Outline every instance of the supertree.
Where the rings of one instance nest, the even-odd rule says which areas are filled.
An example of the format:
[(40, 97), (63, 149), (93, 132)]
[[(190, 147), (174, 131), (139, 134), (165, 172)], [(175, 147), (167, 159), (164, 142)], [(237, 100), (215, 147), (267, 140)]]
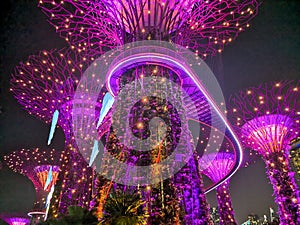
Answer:
[[(146, 40), (150, 39), (172, 41), (194, 50), (202, 56), (222, 51), (223, 45), (232, 41), (245, 27), (249, 26), (248, 21), (256, 14), (258, 3), (254, 0), (241, 3), (234, 1), (223, 3), (219, 1), (208, 2), (196, 1), (175, 2), (169, 1), (124, 1), (40, 1), (40, 5), (49, 17), (56, 29), (70, 44), (72, 49), (85, 53), (87, 61), (113, 47), (138, 40)], [(58, 202), (63, 213), (67, 205), (75, 204), (87, 205), (89, 201), (89, 193), (91, 189), (91, 184), (88, 180), (92, 178), (91, 173), (84, 163), (80, 163), (82, 159), (78, 153), (72, 132), (71, 120), (74, 115), (70, 114), (73, 93), (78, 79), (72, 75), (73, 71), (81, 74), (84, 62), (78, 59), (76, 54), (69, 58), (69, 53), (55, 52), (48, 54), (47, 51), (45, 55), (34, 56), (30, 58), (28, 63), (22, 64), (17, 68), (12, 80), (12, 90), (19, 101), (31, 113), (47, 121), (53, 116), (53, 121), (58, 120), (58, 124), (63, 128), (66, 136), (66, 154), (63, 158), (61, 184), (62, 190), (54, 194), (53, 214), (57, 214)], [(84, 105), (84, 100), (77, 103)], [(80, 127), (85, 130), (91, 127)], [(191, 162), (191, 167), (196, 168)], [(193, 195), (198, 195), (195, 190)], [(60, 195), (61, 201), (57, 201)], [(196, 175), (195, 171), (190, 174)], [(80, 177), (83, 172), (84, 178)]]
[(73, 95), (80, 78), (82, 71), (92, 58), (81, 57), (70, 49), (61, 49), (63, 50), (42, 51), (37, 55), (30, 56), (26, 63), (21, 63), (16, 67), (11, 80), (11, 90), (18, 101), (29, 113), (48, 123), (52, 121), (48, 142), (50, 145), (56, 125), (58, 125), (63, 129), (65, 136), (65, 150), (60, 161), (62, 161), (58, 184), (53, 195), (51, 210), (50, 215), (58, 216), (58, 212), (64, 213), (69, 205), (79, 205), (89, 207), (89, 203), (91, 195), (93, 171), (87, 164), (78, 151), (72, 132), (72, 115), (71, 117)]
[(7, 224), (12, 225), (29, 225), (30, 219), (25, 217), (17, 216), (4, 215), (0, 215), (0, 218), (4, 220)]
[[(133, 133), (142, 137), (146, 137), (149, 135), (149, 145), (145, 144), (134, 147), (122, 144), (115, 130), (111, 129), (106, 147), (109, 152), (122, 161), (136, 165), (146, 166), (150, 163), (158, 163), (166, 159), (174, 150), (174, 146), (178, 145), (178, 148), (192, 148), (191, 137), (186, 117), (179, 118), (179, 115), (186, 115), (184, 107), (177, 107), (175, 113), (172, 109), (173, 105), (169, 102), (176, 102), (175, 98), (169, 97), (167, 101), (161, 92), (160, 88), (156, 88), (153, 82), (151, 92), (157, 92), (159, 96), (153, 97), (149, 96), (145, 97), (134, 105), (132, 109), (133, 114), (129, 119), (130, 123), (129, 126), (133, 128)], [(208, 213), (205, 196), (203, 194), (203, 187), (200, 176), (197, 172), (193, 157), (181, 171), (175, 175), (173, 179), (163, 180), (155, 184), (149, 185), (141, 188), (148, 205), (148, 210), (150, 215), (149, 222), (152, 224), (175, 224), (180, 223), (179, 215), (175, 215), (184, 209), (185, 213), (184, 221), (188, 224), (201, 224), (208, 220)], [(127, 124), (122, 109), (129, 106), (135, 92), (144, 90), (142, 86), (136, 86), (135, 90), (124, 87), (123, 91), (129, 94), (119, 96), (116, 100), (122, 102), (122, 105), (117, 105), (114, 109), (113, 119), (119, 128), (126, 130)], [(157, 133), (149, 134), (150, 127), (149, 122), (156, 117), (163, 119), (157, 129)], [(159, 68), (155, 76), (163, 77), (167, 74), (171, 76), (177, 76), (165, 68)], [(151, 71), (157, 67), (150, 66), (142, 66), (136, 70), (143, 69), (145, 77), (151, 76)], [(162, 89), (171, 91), (175, 96), (180, 90), (167, 84)], [(138, 149), (150, 149), (150, 151), (142, 154), (135, 151)], [(124, 135), (130, 140), (133, 140), (128, 130)], [(184, 140), (180, 143), (178, 142), (179, 137)], [(167, 130), (167, 135), (165, 139), (165, 130)], [(146, 85), (146, 78), (143, 85)], [(180, 130), (184, 131), (180, 135)], [(157, 173), (153, 169), (152, 173)], [(180, 128), (180, 122), (182, 127)]]
[[(92, 76), (100, 69), (105, 70), (100, 59), (96, 61), (89, 71), (92, 77), (84, 78), (80, 84), (73, 101), (84, 99), (92, 99), (93, 94), (97, 95), (101, 90), (100, 97), (109, 93), (115, 97), (115, 103), (107, 114), (112, 116), (113, 125), (107, 131), (105, 138), (106, 151), (122, 162), (132, 165), (146, 166), (150, 163), (154, 164), (165, 160), (172, 152), (177, 144), (187, 152), (191, 151), (197, 143), (193, 141), (187, 124), (188, 118), (195, 118), (196, 123), (206, 123), (208, 128), (208, 140), (211, 133), (215, 138), (216, 143), (222, 138), (223, 132), (215, 134), (216, 127), (212, 127), (212, 117), (207, 99), (188, 75), (181, 71), (176, 70), (176, 62), (164, 68), (163, 57), (158, 64), (145, 62), (136, 62), (130, 67), (125, 69), (119, 67), (113, 76), (109, 77), (106, 81)], [(196, 153), (178, 173), (170, 179), (161, 180), (156, 184), (138, 186), (138, 190), (146, 197), (151, 221), (154, 224), (176, 224), (177, 218), (181, 217), (179, 221), (184, 221), (188, 224), (209, 224), (208, 213), (201, 176), (197, 166)], [(107, 186), (99, 181), (99, 187), (101, 194), (99, 204), (101, 213), (102, 204), (105, 200), (102, 196), (108, 196), (108, 189), (117, 186), (110, 182)], [(151, 121), (158, 116), (166, 126), (156, 127), (157, 131), (149, 132)], [(136, 137), (146, 138), (148, 135), (151, 141), (145, 145), (132, 145)], [(140, 175), (129, 176), (125, 171), (119, 176), (123, 180), (133, 177), (140, 179), (146, 176)], [(120, 169), (108, 160), (104, 160), (105, 166), (114, 171)], [(170, 51), (171, 50), (162, 46), (157, 47), (157, 53)], [(185, 153), (177, 154), (175, 161), (183, 161)], [(163, 215), (165, 207), (172, 211), (168, 216)], [(180, 96), (183, 89), (191, 98)], [(136, 151), (139, 149), (151, 149), (147, 153)], [(148, 46), (144, 46), (140, 49), (134, 48), (141, 55), (141, 49), (145, 50)], [(170, 215), (171, 221), (161, 223), (161, 219), (167, 219)], [(176, 210), (179, 214), (183, 207), (184, 220), (181, 215), (176, 215)], [(177, 102), (176, 111), (172, 111), (174, 107), (171, 103)], [(202, 129), (198, 141), (202, 142), (203, 134)], [(112, 62), (119, 63), (118, 58), (114, 58)], [(116, 127), (123, 132), (117, 134)], [(181, 141), (180, 145), (177, 138), (181, 135)], [(127, 54), (122, 51), (120, 58)], [(164, 138), (165, 133), (164, 128), (169, 136)], [(117, 55), (117, 53), (108, 53), (108, 55)], [(128, 48), (128, 52), (133, 53), (132, 49)], [(190, 52), (193, 58), (197, 58), (194, 54)], [(182, 55), (178, 55), (178, 62)], [(106, 55), (100, 58), (107, 59)], [(147, 173), (152, 175), (155, 171)], [(101, 86), (101, 80), (105, 85)], [(219, 123), (225, 123), (221, 119)], [(209, 141), (203, 141), (203, 145)], [(87, 139), (91, 138), (86, 134)], [(181, 46), (179, 51), (183, 51)], [(104, 64), (109, 64), (106, 60)], [(152, 49), (153, 45), (148, 47)], [(113, 64), (110, 68), (114, 68)]]
[[(199, 162), (200, 169), (202, 173), (215, 183), (222, 179), (229, 173), (233, 166), (234, 166), (235, 162), (234, 158), (235, 158), (234, 154), (230, 153), (222, 152), (217, 153), (212, 153), (203, 155), (200, 159)], [(216, 190), (217, 194), (218, 207), (220, 218), (220, 224), (228, 224), (232, 223), (237, 224), (234, 217), (234, 213), (230, 196), (229, 187), (229, 180), (225, 181), (225, 182), (218, 186)]]
[(265, 162), (268, 175), (273, 186), (275, 198), (278, 208), (281, 223), (294, 225), (299, 224), (300, 220), (299, 213), (299, 191), (294, 180), (294, 174), (290, 168), (288, 156), (288, 145), (292, 139), (298, 135), (299, 131), (300, 103), (299, 99), (300, 95), (299, 86), (299, 82), (286, 81), (278, 82), (274, 82), (263, 84), (257, 87), (250, 88), (231, 97), (229, 101), (230, 108), (228, 115), (236, 125), (237, 129), (243, 141), (244, 145), (257, 151), (261, 156)]
[(299, 188), (300, 186), (300, 137), (296, 137), (298, 138), (293, 139), (290, 144), (291, 145), (290, 152), (290, 160), (291, 166), (293, 170), (295, 173), (296, 182)]
[(232, 42), (240, 33), (250, 26), (249, 22), (256, 14), (259, 3), (255, 0), (237, 1), (233, 0), (227, 1), (223, 1), (215, 0), (211, 1), (193, 0), (176, 1), (168, 0), (153, 0), (149, 1), (143, 0), (129, 0), (125, 1), (117, 0), (111, 1), (105, 0), (87, 1), (89, 0), (77, 1), (70, 0), (64, 1), (41, 0), (39, 5), (49, 18), (50, 22), (65, 40), (69, 42), (71, 46), (81, 51), (95, 52), (90, 50), (102, 51), (107, 46), (114, 46), (138, 40), (160, 40), (171, 41), (191, 49), (199, 53), (202, 57), (222, 51), (225, 44)]
[(61, 164), (60, 159), (63, 152), (59, 152), (53, 149), (51, 150), (44, 150), (37, 148), (33, 149), (21, 149), (23, 150), (13, 152), (8, 155), (4, 156), (4, 160), (9, 168), (13, 170), (14, 172), (19, 173), (25, 176), (31, 180), (35, 188), (36, 192), (36, 200), (32, 211), (27, 214), (34, 218), (39, 217), (43, 217), (46, 212), (46, 201), (51, 189), (55, 184), (58, 176), (60, 164)]

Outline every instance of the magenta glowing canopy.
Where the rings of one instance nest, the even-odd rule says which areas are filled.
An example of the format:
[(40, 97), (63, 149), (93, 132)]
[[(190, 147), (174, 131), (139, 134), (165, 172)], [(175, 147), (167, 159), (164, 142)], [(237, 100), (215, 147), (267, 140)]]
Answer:
[(217, 182), (223, 179), (231, 171), (234, 166), (235, 162), (235, 156), (233, 153), (219, 152), (220, 153), (216, 153), (204, 154), (199, 160), (199, 166), (201, 171), (214, 182)]
[(30, 56), (26, 62), (22, 62), (16, 67), (11, 79), (11, 90), (18, 101), (29, 113), (46, 122), (50, 122), (55, 111), (59, 110), (58, 123), (63, 129), (67, 138), (71, 130), (70, 124), (71, 112), (71, 101), (81, 74), (88, 61), (93, 59), (84, 57), (69, 49), (64, 49), (60, 50), (42, 51), (37, 55)]
[(261, 85), (257, 87), (250, 88), (235, 95), (230, 99), (230, 103), (231, 108), (229, 112), (229, 116), (240, 130), (245, 146), (252, 148), (259, 152), (262, 156), (275, 152), (286, 150), (291, 140), (299, 134), (300, 129), (299, 125), (300, 121), (300, 83), (291, 81), (282, 81), (280, 82), (272, 82)]
[(53, 170), (58, 173), (60, 163), (60, 159), (62, 152), (57, 151), (53, 149), (51, 150), (44, 150), (37, 148), (33, 149), (21, 149), (23, 150), (13, 152), (8, 155), (4, 156), (4, 160), (9, 168), (13, 170), (14, 172), (19, 173), (29, 178), (33, 183), (37, 191), (44, 190), (43, 182), (39, 179), (39, 173), (43, 167), (43, 172), (45, 172), (47, 167), (48, 169), (51, 165)]
[(195, 51), (204, 56), (221, 52), (225, 44), (232, 42), (240, 33), (250, 26), (249, 21), (257, 14), (258, 2), (255, 0), (250, 0), (238, 1), (234, 0), (224, 1), (214, 0), (210, 1), (190, 0), (125, 0), (116, 0), (112, 1), (106, 0), (89, 1), (89, 0), (74, 1), (70, 0), (62, 1), (54, 0), (41, 0), (39, 5), (48, 17), (50, 22), (65, 40), (69, 42), (71, 46), (79, 51), (88, 51), (90, 55), (95, 50), (102, 53), (107, 49), (133, 41), (150, 39), (172, 41)]
[(29, 221), (30, 222), (29, 218), (19, 217), (13, 217), (7, 216), (3, 216), (3, 220), (10, 225), (29, 225)]
[(299, 81), (283, 81), (279, 82), (272, 82), (263, 84), (258, 87), (250, 88), (235, 95), (230, 100), (230, 106), (229, 115), (236, 124), (238, 130), (241, 136), (245, 146), (252, 148), (260, 154), (265, 162), (269, 178), (272, 184), (281, 224), (289, 224), (294, 225), (299, 224), (300, 220), (299, 215), (299, 194), (289, 164), (288, 146), (293, 138), (299, 135), (300, 109), (300, 96)]
[[(213, 153), (207, 154), (203, 156), (199, 160), (199, 168), (203, 174), (213, 181), (217, 182), (225, 178), (234, 166), (235, 162), (234, 158), (235, 158), (234, 154), (225, 152), (221, 152), (217, 153)], [(234, 214), (232, 204), (229, 193), (229, 179), (222, 184), (218, 186), (216, 190), (218, 205), (218, 209), (220, 216), (220, 224), (224, 225), (232, 223), (235, 223)]]

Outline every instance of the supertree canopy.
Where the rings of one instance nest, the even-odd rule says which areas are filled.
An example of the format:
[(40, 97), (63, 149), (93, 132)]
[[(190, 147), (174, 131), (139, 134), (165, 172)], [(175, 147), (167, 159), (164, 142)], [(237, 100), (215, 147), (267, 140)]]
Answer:
[(36, 192), (36, 199), (33, 210), (29, 215), (45, 214), (46, 203), (46, 199), (49, 192), (53, 185), (55, 185), (58, 175), (61, 162), (61, 155), (64, 152), (59, 152), (53, 149), (51, 150), (44, 150), (38, 148), (34, 149), (23, 149), (19, 151), (16, 151), (8, 155), (4, 156), (4, 160), (10, 169), (27, 177), (33, 182)]
[(86, 62), (88, 59), (79, 57), (79, 55), (68, 49), (64, 49), (60, 50), (42, 51), (37, 55), (30, 56), (27, 62), (21, 63), (16, 67), (11, 80), (11, 90), (18, 101), (29, 113), (48, 123), (51, 121), (56, 110), (59, 112), (57, 124), (63, 129), (66, 137), (66, 139), (71, 139), (71, 113), (71, 101), (81, 74)]
[(28, 219), (30, 218), (20, 217), (12, 216), (4, 215), (0, 215), (0, 216), (4, 221), (10, 225), (29, 225), (30, 220)]
[(150, 40), (148, 39), (171, 41), (191, 49), (204, 56), (221, 52), (225, 44), (232, 42), (237, 36), (242, 31), (249, 27), (249, 22), (257, 13), (258, 3), (256, 0), (236, 1), (237, 0), (224, 1), (214, 0), (212, 1), (188, 0), (181, 1), (177, 0), (153, 0), (149, 1), (143, 0), (128, 0), (124, 1), (118, 0), (110, 1), (106, 0), (82, 1), (75, 1), (69, 0), (65, 1), (41, 0), (39, 5), (49, 18), (50, 23), (54, 25), (57, 32), (70, 43), (71, 46), (81, 51), (88, 51), (92, 53), (91, 49), (102, 52), (107, 48), (138, 40)]
[(277, 83), (273, 82), (255, 87), (239, 93), (231, 98), (229, 103), (231, 107), (229, 111), (229, 116), (237, 126), (237, 130), (240, 134), (245, 146), (249, 147), (259, 152), (265, 162), (269, 177), (273, 187), (276, 201), (278, 205), (280, 219), (282, 224), (290, 224), (295, 225), (300, 223), (299, 210), (299, 191), (294, 181), (293, 172), (291, 172), (288, 158), (289, 142), (299, 134), (300, 105), (299, 96), (300, 98), (299, 82), (285, 81)]
[(41, 51), (38, 55), (30, 56), (26, 63), (21, 63), (16, 68), (11, 80), (11, 90), (18, 101), (29, 113), (48, 123), (52, 120), (48, 143), (49, 146), (57, 123), (63, 129), (66, 139), (66, 148), (61, 159), (62, 163), (59, 184), (54, 193), (53, 198), (53, 203), (51, 207), (51, 212), (57, 216), (58, 204), (61, 211), (65, 211), (68, 205), (77, 204), (88, 207), (90, 197), (92, 181), (92, 172), (77, 150), (76, 144), (72, 132), (72, 101), (75, 90), (83, 70), (93, 58), (87, 58), (75, 53), (70, 49), (61, 49), (63, 50)]
[[(217, 182), (224, 178), (225, 175), (229, 173), (233, 166), (234, 166), (235, 162), (234, 158), (235, 158), (234, 154), (230, 153), (222, 152), (217, 153), (212, 153), (203, 155), (199, 160), (199, 165), (201, 172), (214, 182)], [(232, 223), (237, 224), (234, 217), (234, 213), (230, 196), (229, 191), (229, 180), (226, 181), (218, 186), (216, 190), (217, 194), (218, 208), (220, 216), (220, 224), (224, 224), (224, 225)]]

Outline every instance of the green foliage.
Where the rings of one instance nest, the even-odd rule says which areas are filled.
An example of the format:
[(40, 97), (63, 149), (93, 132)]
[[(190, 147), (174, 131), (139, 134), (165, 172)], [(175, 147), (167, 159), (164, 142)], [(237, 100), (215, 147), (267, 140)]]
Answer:
[(143, 206), (145, 203), (140, 197), (139, 195), (132, 193), (128, 192), (124, 193), (120, 191), (117, 191), (110, 194), (108, 198), (104, 207), (104, 212), (103, 217), (100, 222), (101, 225), (142, 225), (146, 224), (147, 219), (148, 215), (145, 211)]
[(86, 209), (79, 206), (69, 206), (68, 209), (68, 214), (63, 216), (58, 219), (51, 218), (44, 222), (40, 222), (40, 223), (36, 225), (96, 225), (98, 224), (98, 220), (94, 214), (95, 211), (93, 210), (90, 211)]

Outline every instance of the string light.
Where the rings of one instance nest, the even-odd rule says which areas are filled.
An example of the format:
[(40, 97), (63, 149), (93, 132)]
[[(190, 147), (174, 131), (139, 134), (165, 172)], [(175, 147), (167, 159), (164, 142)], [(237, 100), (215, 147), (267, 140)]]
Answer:
[[(15, 172), (23, 175), (30, 179), (33, 183), (36, 191), (36, 200), (34, 204), (34, 210), (44, 212), (46, 196), (50, 190), (51, 186), (55, 184), (59, 172), (60, 158), (61, 152), (59, 152), (54, 149), (46, 151), (38, 148), (34, 149), (21, 149), (23, 150), (13, 152), (8, 155), (4, 156), (4, 160), (7, 165), (11, 169)], [(47, 183), (50, 167), (52, 167), (52, 181), (49, 183)]]
[[(228, 153), (221, 152), (217, 153), (204, 154), (199, 160), (199, 167), (202, 173), (208, 177), (214, 182), (217, 182), (223, 179), (231, 170), (235, 163), (235, 157), (233, 153)], [(221, 185), (216, 189), (218, 205), (221, 223), (222, 224), (228, 224), (231, 222), (235, 222), (234, 216), (234, 212), (232, 209), (232, 204), (231, 199), (229, 195), (229, 181), (227, 180)]]
[[(249, 95), (249, 90), (245, 92), (241, 92), (237, 95), (232, 96), (229, 103), (231, 108), (238, 108), (237, 113), (228, 116), (231, 118), (241, 118), (241, 122), (237, 126), (237, 132), (239, 132), (245, 146), (255, 150), (259, 153), (265, 162), (268, 175), (273, 187), (276, 201), (279, 207), (278, 210), (281, 223), (286, 224), (297, 225), (299, 221), (299, 192), (290, 168), (288, 157), (288, 146), (290, 142), (299, 132), (299, 127), (296, 121), (300, 119), (296, 112), (300, 107), (299, 99), (300, 95), (295, 89), (295, 83), (297, 88), (300, 84), (299, 82), (288, 81), (276, 82), (278, 83), (263, 84), (258, 87), (252, 88), (253, 93), (256, 97)], [(256, 101), (255, 98), (264, 99), (264, 105)], [(249, 106), (253, 106), (254, 110), (250, 110)]]
[[(240, 2), (233, 0), (227, 1), (225, 5), (222, 1), (215, 0), (211, 1), (189, 0), (176, 2), (170, 1), (151, 1), (151, 5), (145, 0), (140, 0), (139, 5), (133, 0), (125, 1), (118, 0), (109, 2), (109, 7), (105, 7), (102, 1), (98, 2), (89, 1), (85, 2), (79, 1), (69, 2), (62, 4), (52, 5), (52, 0), (44, 0), (38, 4), (50, 19), (52, 19), (52, 23), (60, 34), (73, 46), (80, 52), (84, 51), (93, 54), (98, 51), (103, 52), (102, 45), (111, 48), (117, 45), (121, 45), (135, 40), (160, 40), (171, 41), (193, 50), (199, 50), (204, 57), (222, 52), (225, 44), (232, 42), (238, 35), (241, 32), (250, 26), (249, 22), (257, 14), (258, 2), (255, 0), (248, 0)], [(80, 24), (80, 26), (73, 26), (73, 24)], [(167, 16), (157, 16), (162, 14)]]

